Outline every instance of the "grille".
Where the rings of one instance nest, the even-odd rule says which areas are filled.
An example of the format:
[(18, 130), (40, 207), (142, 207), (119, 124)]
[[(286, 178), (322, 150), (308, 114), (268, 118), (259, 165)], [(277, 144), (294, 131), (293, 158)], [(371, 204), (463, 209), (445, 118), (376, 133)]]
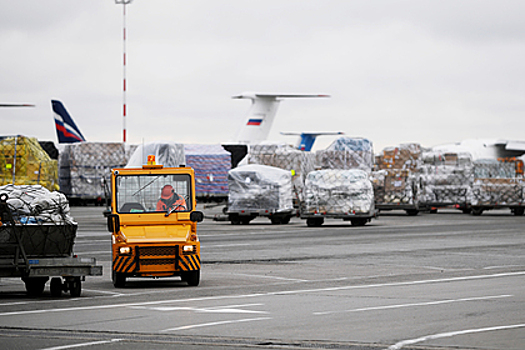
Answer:
[(149, 259), (145, 260), (141, 260), (139, 264), (144, 266), (147, 265), (174, 265), (175, 263), (175, 259)]
[(178, 246), (160, 246), (156, 247), (139, 247), (138, 252), (139, 252), (139, 256), (143, 257), (148, 256), (175, 256), (178, 248)]

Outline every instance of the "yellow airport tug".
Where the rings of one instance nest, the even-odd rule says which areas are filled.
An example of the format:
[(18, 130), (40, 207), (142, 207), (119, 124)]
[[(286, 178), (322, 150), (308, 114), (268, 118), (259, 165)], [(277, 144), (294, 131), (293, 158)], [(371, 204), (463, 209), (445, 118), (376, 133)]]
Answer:
[(108, 229), (112, 234), (112, 280), (115, 287), (125, 287), (127, 277), (166, 277), (179, 276), (191, 286), (198, 286), (200, 279), (200, 244), (197, 234), (197, 223), (203, 220), (204, 214), (196, 209), (194, 170), (185, 166), (165, 168), (161, 165), (156, 165), (154, 156), (148, 156), (148, 164), (138, 168), (127, 168), (113, 169), (111, 176), (111, 213), (108, 217)]

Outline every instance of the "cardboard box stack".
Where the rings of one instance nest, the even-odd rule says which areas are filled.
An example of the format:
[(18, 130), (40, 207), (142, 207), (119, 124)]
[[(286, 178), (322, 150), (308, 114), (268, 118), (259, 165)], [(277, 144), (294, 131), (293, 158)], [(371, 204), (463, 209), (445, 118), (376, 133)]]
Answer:
[(376, 156), (376, 161), (375, 170), (371, 175), (374, 188), (374, 192), (376, 207), (380, 209), (393, 209), (397, 208), (408, 209), (418, 209), (419, 171), (421, 164), (421, 145), (413, 143), (410, 144), (403, 144), (396, 147), (389, 147), (384, 149), (380, 155)]

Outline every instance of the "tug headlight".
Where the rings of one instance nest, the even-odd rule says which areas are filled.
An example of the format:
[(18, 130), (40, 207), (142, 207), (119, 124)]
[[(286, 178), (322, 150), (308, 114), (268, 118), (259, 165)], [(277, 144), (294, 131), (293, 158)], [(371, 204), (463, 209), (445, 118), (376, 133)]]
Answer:
[(196, 246), (192, 245), (186, 245), (184, 246), (183, 247), (183, 252), (187, 254), (192, 253), (194, 253), (196, 250)]
[(120, 247), (119, 250), (119, 254), (122, 255), (130, 255), (131, 253), (131, 247), (126, 246), (124, 247)]

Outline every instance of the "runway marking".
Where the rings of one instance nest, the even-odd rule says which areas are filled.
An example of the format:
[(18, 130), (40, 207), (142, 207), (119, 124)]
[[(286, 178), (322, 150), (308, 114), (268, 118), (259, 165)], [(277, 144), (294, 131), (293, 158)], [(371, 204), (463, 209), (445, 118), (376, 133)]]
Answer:
[(225, 306), (217, 306), (208, 308), (188, 307), (167, 307), (162, 306), (158, 307), (147, 307), (143, 306), (131, 307), (133, 309), (141, 309), (159, 311), (165, 312), (176, 311), (191, 311), (207, 313), (249, 313), (266, 314), (269, 312), (265, 311), (247, 310), (239, 309), (243, 307), (258, 306), (265, 305), (260, 303), (254, 304), (231, 305)]
[(397, 350), (401, 349), (404, 345), (410, 345), (430, 340), (451, 337), (458, 335), (470, 334), (501, 330), (513, 329), (520, 328), (524, 328), (525, 324), (515, 324), (517, 325), (498, 326), (475, 329), (456, 331), (442, 333), (431, 335), (424, 336), (419, 338), (401, 341), (387, 348), (387, 350)]
[(246, 322), (258, 321), (267, 320), (271, 319), (271, 317), (260, 317), (262, 318), (242, 319), (238, 320), (222, 321), (207, 323), (191, 325), (182, 326), (163, 330), (159, 331), (161, 332), (165, 332), (182, 330), (186, 330), (195, 328), (206, 327), (221, 325)]
[(278, 295), (287, 295), (350, 290), (366, 289), (387, 287), (410, 286), (437, 283), (459, 282), (494, 278), (520, 276), (525, 275), (525, 271), (513, 272), (488, 275), (482, 275), (425, 280), (416, 281), (384, 283), (367, 285), (347, 286), (296, 290), (280, 291), (261, 293), (234, 295), (214, 296), (182, 299), (164, 300), (134, 303), (127, 303), (103, 305), (96, 305), (79, 307), (33, 310), (6, 312), (0, 313), (0, 316), (25, 315), (30, 315), (47, 313), (52, 312), (74, 312), (84, 310), (92, 310), (108, 309), (137, 306), (166, 304), (175, 303), (182, 303), (198, 301), (223, 300), (245, 298), (251, 298)]
[(498, 299), (511, 297), (514, 295), (499, 295), (495, 296), (491, 296), (477, 297), (468, 298), (454, 299), (435, 301), (415, 303), (404, 304), (390, 305), (371, 307), (353, 309), (332, 311), (314, 312), (313, 315), (324, 315), (340, 313), (360, 312), (367, 311), (383, 310), (403, 308), (410, 307), (438, 305), (459, 302), (477, 301), (484, 300)]
[(42, 349), (40, 350), (60, 350), (76, 348), (85, 347), (95, 345), (99, 345), (122, 341), (120, 340), (122, 339), (111, 339), (113, 340), (102, 341), (98, 341), (83, 343), (66, 345)]
[(250, 243), (238, 243), (236, 244), (229, 244), (211, 245), (201, 245), (201, 249), (204, 248), (211, 248), (228, 247), (247, 246), (249, 246), (254, 245)]
[(287, 278), (275, 276), (258, 275), (246, 274), (234, 274), (232, 275), (240, 276), (253, 277), (270, 279), (283, 280), (289, 281), (306, 282), (311, 282), (308, 280), (301, 279)]

